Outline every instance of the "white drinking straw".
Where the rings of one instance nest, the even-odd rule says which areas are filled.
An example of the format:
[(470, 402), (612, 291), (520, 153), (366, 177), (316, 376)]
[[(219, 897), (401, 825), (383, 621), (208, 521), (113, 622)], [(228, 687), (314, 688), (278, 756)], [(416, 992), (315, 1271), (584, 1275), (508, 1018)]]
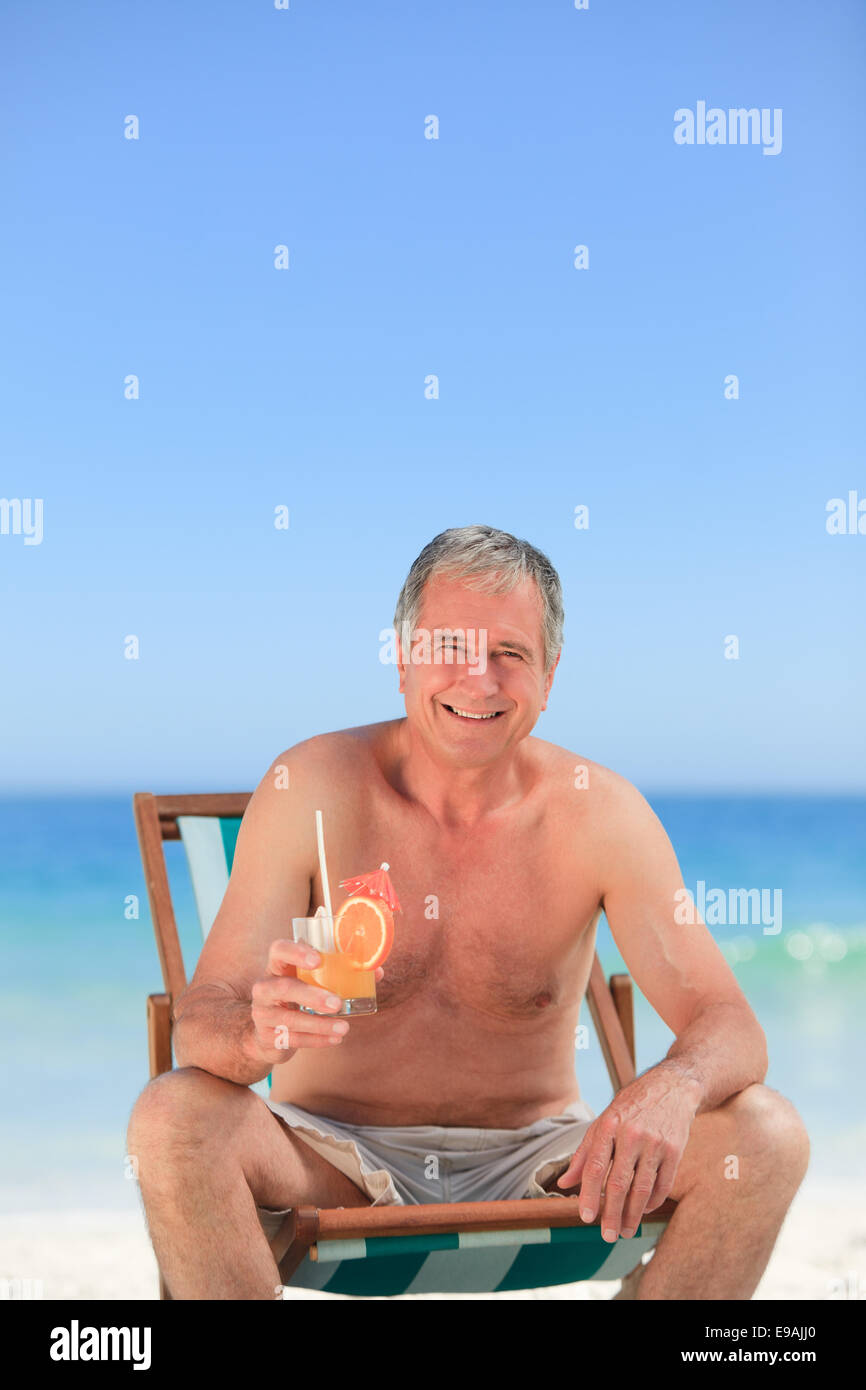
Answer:
[(320, 809), (315, 811), (319, 861), (326, 912), (328, 917), (332, 917), (332, 909), (327, 872), (324, 846), (322, 813)]

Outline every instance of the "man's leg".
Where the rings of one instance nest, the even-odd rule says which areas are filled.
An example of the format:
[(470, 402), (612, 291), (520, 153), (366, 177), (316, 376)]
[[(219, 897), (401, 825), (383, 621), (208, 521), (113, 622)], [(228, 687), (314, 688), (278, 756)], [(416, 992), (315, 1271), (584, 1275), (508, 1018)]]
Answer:
[(323, 1207), (370, 1205), (370, 1200), (353, 1182), (294, 1135), (255, 1092), (191, 1066), (163, 1074), (147, 1086), (134, 1106), (127, 1136), (128, 1154), (137, 1158), (139, 1183), (154, 1251), (173, 1299), (273, 1299), (281, 1277), (255, 1209), (258, 1205), (278, 1210), (307, 1203)]
[(807, 1169), (810, 1149), (808, 1135), (797, 1111), (788, 1099), (762, 1084), (752, 1084), (715, 1109), (696, 1116), (669, 1196), (679, 1203), (650, 1260), (639, 1275), (635, 1298), (642, 1300), (750, 1300), (767, 1266), (786, 1213)]

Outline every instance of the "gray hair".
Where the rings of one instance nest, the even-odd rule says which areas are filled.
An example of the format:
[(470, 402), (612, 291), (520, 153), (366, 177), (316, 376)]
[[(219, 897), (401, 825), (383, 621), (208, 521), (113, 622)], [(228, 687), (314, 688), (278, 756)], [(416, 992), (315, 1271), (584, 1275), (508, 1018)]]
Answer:
[(564, 615), (561, 580), (548, 557), (529, 543), (503, 531), (485, 525), (470, 525), (444, 530), (425, 546), (412, 565), (399, 596), (394, 617), (394, 626), (399, 636), (404, 622), (408, 623), (410, 633), (414, 633), (426, 583), (435, 574), (466, 581), (466, 587), (480, 592), (499, 594), (510, 592), (523, 581), (531, 578), (535, 580), (541, 596), (545, 675), (551, 669), (562, 646)]

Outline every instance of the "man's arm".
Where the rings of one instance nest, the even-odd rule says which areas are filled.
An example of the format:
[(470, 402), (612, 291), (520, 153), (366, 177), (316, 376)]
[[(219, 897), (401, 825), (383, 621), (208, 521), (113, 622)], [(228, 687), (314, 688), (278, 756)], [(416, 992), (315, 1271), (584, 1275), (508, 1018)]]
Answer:
[(684, 884), (672, 846), (657, 817), (637, 790), (622, 778), (604, 770), (595, 805), (598, 840), (595, 847), (602, 885), (601, 899), (614, 937), (635, 982), (677, 1038), (664, 1059), (623, 1087), (589, 1128), (557, 1185), (563, 1190), (579, 1184), (581, 1219), (593, 1221), (603, 1201), (602, 1236), (612, 1242), (621, 1231), (633, 1235), (646, 1211), (655, 1210), (671, 1192), (696, 1114), (722, 1104), (728, 1097), (765, 1078), (767, 1067), (766, 1037), (707, 927), (700, 920), (680, 921)]
[[(291, 1058), (295, 1048), (266, 1050), (258, 1042), (252, 1014), (252, 987), (266, 975), (270, 947), (275, 940), (292, 938), (292, 916), (306, 916), (316, 858), (314, 812), (306, 813), (311, 779), (315, 781), (317, 758), (309, 753), (312, 740), (280, 755), (259, 784), (248, 805), (240, 827), (230, 879), (221, 907), (203, 946), (193, 978), (174, 1006), (173, 1042), (177, 1066), (195, 1066), (242, 1085), (251, 1085)], [(283, 786), (275, 771), (280, 766), (289, 767), (288, 786)], [(308, 1029), (313, 1016), (299, 1015)], [(295, 974), (289, 965), (283, 973)]]
[(624, 779), (609, 773), (610, 782), (605, 789), (604, 842), (601, 848), (604, 909), (615, 941), (638, 988), (677, 1037), (663, 1060), (653, 1070), (666, 1071), (694, 1095), (695, 1113), (714, 1108), (750, 1084), (764, 1081), (768, 1066), (766, 1036), (709, 930), (693, 910), (694, 922), (681, 921), (684, 884), (676, 856), (661, 823), (640, 793)]

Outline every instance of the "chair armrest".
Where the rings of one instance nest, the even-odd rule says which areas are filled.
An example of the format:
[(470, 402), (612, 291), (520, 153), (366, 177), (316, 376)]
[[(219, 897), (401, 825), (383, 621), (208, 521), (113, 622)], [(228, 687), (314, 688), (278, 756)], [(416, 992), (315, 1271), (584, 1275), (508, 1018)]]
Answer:
[[(319, 1218), (316, 1239), (457, 1232), (528, 1229), (581, 1225), (598, 1226), (600, 1215), (592, 1222), (584, 1223), (579, 1215), (577, 1194), (571, 1197), (527, 1198), (489, 1202), (446, 1203), (397, 1206), (320, 1209), (304, 1206), (298, 1208), (298, 1216), (310, 1229), (313, 1213)], [(676, 1210), (678, 1204), (669, 1198), (660, 1207), (644, 1216), (645, 1222), (668, 1222)]]
[(636, 1057), (633, 992), (632, 981), (629, 973), (615, 973), (610, 976), (609, 985), (618, 1017), (622, 1027), (633, 1065), (637, 1066)]
[[(577, 1199), (553, 1197), (490, 1202), (323, 1209), (305, 1205), (288, 1211), (282, 1224), (270, 1241), (270, 1247), (283, 1281), (287, 1281), (309, 1253), (315, 1259), (319, 1240), (333, 1241), (345, 1237), (356, 1241), (366, 1238), (457, 1234), (470, 1231), (525, 1230), (575, 1226), (598, 1227), (600, 1216), (590, 1223), (581, 1222)], [(678, 1205), (670, 1197), (660, 1207), (644, 1216), (641, 1225), (668, 1224)]]
[(171, 996), (167, 994), (151, 994), (147, 1000), (147, 1019), (149, 1063), (151, 1080), (161, 1074), (172, 1070), (171, 1025)]

